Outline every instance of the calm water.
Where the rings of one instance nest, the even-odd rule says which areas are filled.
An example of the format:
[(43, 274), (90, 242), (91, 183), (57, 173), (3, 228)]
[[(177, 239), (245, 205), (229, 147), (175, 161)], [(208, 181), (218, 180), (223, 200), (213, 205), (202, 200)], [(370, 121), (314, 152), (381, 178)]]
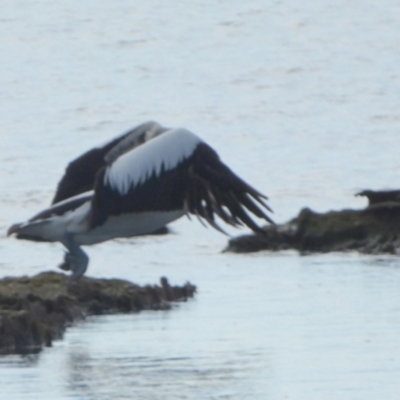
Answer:
[[(145, 120), (154, 119), (168, 126), (185, 126), (206, 139), (235, 171), (268, 195), (278, 223), (291, 218), (306, 205), (318, 211), (364, 206), (364, 200), (352, 196), (362, 188), (399, 188), (400, 162), (398, 147), (400, 116), (400, 4), (395, 1), (262, 1), (126, 1), (3, 1), (0, 19), (0, 73), (1, 133), (0, 229), (3, 233), (10, 224), (27, 218), (49, 204), (56, 184), (70, 159)], [(227, 238), (185, 218), (173, 225), (173, 236), (114, 241), (87, 248), (91, 261), (88, 274), (98, 277), (121, 277), (140, 283), (154, 283), (164, 274), (175, 284), (189, 280), (199, 286), (197, 298), (170, 311), (93, 318), (69, 330), (64, 339), (35, 357), (0, 357), (1, 399), (130, 399), (397, 399), (400, 388), (400, 262), (397, 258), (338, 254), (299, 257), (295, 252), (236, 255), (221, 253)], [(56, 268), (63, 255), (60, 245), (30, 243), (9, 239), (0, 237), (0, 276), (30, 274)]]

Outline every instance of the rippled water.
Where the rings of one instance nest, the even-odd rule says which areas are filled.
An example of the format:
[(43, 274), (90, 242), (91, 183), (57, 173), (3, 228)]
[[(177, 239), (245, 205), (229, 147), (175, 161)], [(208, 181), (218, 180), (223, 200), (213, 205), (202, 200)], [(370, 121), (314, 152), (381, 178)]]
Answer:
[[(365, 205), (365, 201), (352, 195), (362, 188), (399, 188), (400, 161), (398, 147), (400, 113), (399, 54), (400, 5), (395, 1), (323, 1), (311, 2), (250, 0), (246, 1), (137, 2), (127, 1), (7, 1), (2, 2), (0, 53), (1, 144), (0, 227), (3, 233), (11, 223), (22, 221), (50, 203), (54, 188), (69, 159), (149, 118), (170, 126), (185, 126), (209, 141), (234, 170), (269, 196), (276, 222), (285, 221), (307, 205), (318, 211)], [(361, 256), (354, 254), (333, 254), (302, 257), (293, 252), (240, 255), (221, 253), (228, 239), (185, 218), (173, 225), (175, 234), (162, 237), (114, 241), (87, 248), (91, 261), (89, 275), (101, 277), (119, 277), (150, 284), (165, 274), (173, 284), (189, 280), (200, 288), (196, 300), (180, 304), (173, 311), (93, 318), (68, 330), (65, 339), (36, 357), (0, 357), (1, 399), (123, 399), (397, 399), (400, 388), (400, 271), (398, 257)], [(35, 273), (56, 268), (62, 257), (62, 246), (12, 240), (0, 237), (0, 276)]]

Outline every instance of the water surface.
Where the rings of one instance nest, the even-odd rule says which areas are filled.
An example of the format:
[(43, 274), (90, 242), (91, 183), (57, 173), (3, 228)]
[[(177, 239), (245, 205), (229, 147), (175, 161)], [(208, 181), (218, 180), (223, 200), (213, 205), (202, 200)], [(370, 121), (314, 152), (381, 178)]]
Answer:
[[(177, 1), (170, 3), (159, 1), (70, 2), (11, 0), (2, 3), (0, 54), (2, 69), (0, 77), (1, 133), (0, 227), (4, 233), (9, 224), (26, 219), (50, 203), (57, 182), (68, 162), (80, 153), (150, 118), (168, 126), (186, 126), (208, 141), (237, 173), (269, 196), (276, 222), (286, 221), (306, 205), (318, 211), (364, 206), (365, 201), (352, 195), (362, 188), (398, 188), (400, 165), (397, 142), (400, 116), (399, 51), (400, 6), (394, 1), (372, 2), (323, 0), (318, 2), (272, 1)], [(170, 311), (92, 318), (67, 331), (64, 340), (34, 357), (1, 357), (0, 382), (4, 399), (119, 399), (130, 398), (161, 399), (397, 399), (400, 388), (400, 333), (399, 262), (396, 256), (363, 256), (355, 254), (332, 254), (301, 257), (293, 252), (235, 255), (221, 252), (228, 238), (185, 218), (173, 224), (173, 236), (118, 240), (87, 248), (91, 261), (88, 274), (98, 277), (118, 277), (151, 284), (164, 275), (177, 284), (189, 280), (199, 287), (197, 298)], [(12, 240), (0, 237), (0, 276), (32, 274), (55, 268), (62, 258), (62, 246)]]

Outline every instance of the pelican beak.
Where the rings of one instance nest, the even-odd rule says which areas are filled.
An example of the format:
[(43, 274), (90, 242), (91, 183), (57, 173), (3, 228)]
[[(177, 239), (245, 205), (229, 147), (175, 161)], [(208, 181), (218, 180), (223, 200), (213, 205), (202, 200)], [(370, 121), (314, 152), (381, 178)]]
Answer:
[(20, 228), (23, 224), (21, 223), (16, 223), (18, 224), (14, 224), (8, 229), (7, 234), (7, 236), (9, 236), (13, 234), (14, 233), (18, 233), (18, 232)]

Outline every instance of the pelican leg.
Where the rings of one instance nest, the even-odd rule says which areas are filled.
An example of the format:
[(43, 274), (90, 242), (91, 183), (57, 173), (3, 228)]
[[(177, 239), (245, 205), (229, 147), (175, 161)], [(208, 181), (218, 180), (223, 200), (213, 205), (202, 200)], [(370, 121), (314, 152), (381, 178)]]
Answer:
[(89, 258), (85, 252), (81, 249), (79, 245), (74, 242), (72, 234), (66, 234), (64, 239), (62, 242), (67, 249), (69, 251), (65, 253), (63, 264), (58, 265), (60, 269), (67, 271), (71, 270), (72, 272), (69, 278), (73, 280), (78, 280), (85, 272), (88, 266)]
[(70, 254), (72, 253), (66, 252), (65, 253), (64, 258), (64, 262), (58, 266), (61, 269), (65, 271), (69, 271), (71, 270), (71, 266), (70, 265), (72, 261), (73, 263), (73, 255)]

